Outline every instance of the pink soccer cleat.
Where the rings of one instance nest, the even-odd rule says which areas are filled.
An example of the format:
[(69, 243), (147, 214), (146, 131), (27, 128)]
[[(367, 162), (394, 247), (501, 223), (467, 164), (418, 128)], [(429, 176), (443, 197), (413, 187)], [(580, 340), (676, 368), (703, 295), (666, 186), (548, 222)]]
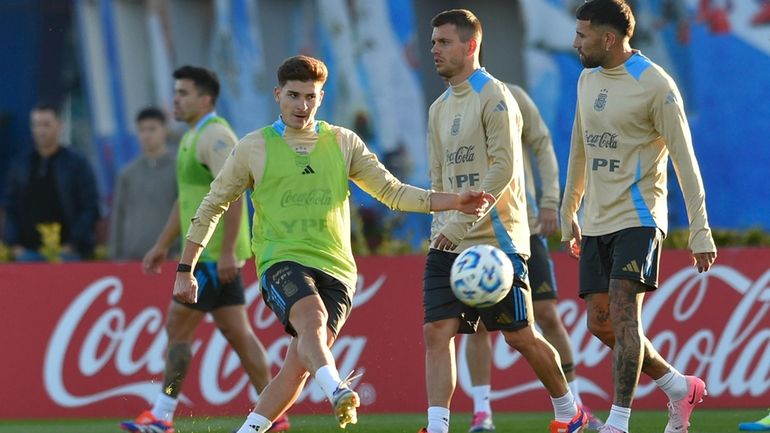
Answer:
[(694, 409), (696, 404), (702, 402), (703, 397), (708, 394), (706, 388), (704, 381), (697, 377), (693, 376), (685, 376), (688, 384), (688, 394), (682, 399), (673, 402), (669, 401), (667, 404), (669, 412), (669, 420), (663, 433), (688, 433), (689, 421), (691, 414)]

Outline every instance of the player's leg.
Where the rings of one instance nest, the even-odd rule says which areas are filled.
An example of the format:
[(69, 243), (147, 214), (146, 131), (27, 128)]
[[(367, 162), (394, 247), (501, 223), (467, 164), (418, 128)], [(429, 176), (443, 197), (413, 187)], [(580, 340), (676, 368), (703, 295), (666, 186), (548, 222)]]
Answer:
[(173, 431), (173, 419), (178, 403), (178, 397), (192, 358), (192, 352), (191, 348), (195, 330), (206, 313), (173, 300), (168, 307), (166, 325), (166, 330), (168, 338), (164, 376), (161, 391), (157, 396), (152, 408), (142, 413), (134, 420), (121, 422), (119, 427), (132, 432), (141, 432), (153, 427), (157, 432)]
[(471, 382), (471, 396), (473, 400), (473, 416), (469, 433), (490, 432), (495, 430), (492, 418), (492, 412), (490, 403), (492, 346), (490, 334), (481, 322), (475, 333), (467, 336), (466, 341), (465, 354)]
[(350, 389), (351, 379), (341, 380), (335, 361), (329, 348), (329, 342), (334, 339), (350, 313), (352, 303), (353, 289), (344, 286), (341, 282), (322, 272), (293, 262), (280, 262), (270, 267), (262, 277), (262, 290), (266, 301), (284, 325), (287, 331), (296, 338), (297, 354), (300, 362), (313, 376), (332, 404), (340, 426), (357, 422), (356, 408), (360, 403), (358, 395)]
[(455, 335), (459, 332), (470, 333), (475, 331), (478, 316), (475, 310), (461, 303), (452, 292), (449, 281), (451, 266), (458, 254), (431, 249), (428, 254), (425, 267), (423, 293), (424, 321), (423, 332), (426, 354), (425, 358), (426, 380), (428, 399), (428, 424), (426, 431), (430, 433), (447, 433), (449, 427), (450, 403), (456, 384)]
[(266, 387), (271, 378), (270, 364), (264, 347), (255, 334), (246, 314), (244, 288), (242, 278), (239, 271), (236, 279), (230, 283), (221, 285), (217, 304), (211, 313), (218, 328), (239, 356), (242, 364), (258, 394)]
[(531, 235), (530, 240), (530, 256), (527, 261), (527, 265), (534, 310), (534, 318), (544, 338), (552, 345), (559, 355), (562, 371), (577, 405), (583, 409), (589, 421), (588, 428), (596, 430), (603, 425), (583, 403), (579, 391), (578, 383), (576, 378), (572, 347), (569, 335), (558, 313), (557, 304), (558, 293), (555, 274), (546, 239), (539, 235)]
[(573, 360), (573, 355), (570, 337), (558, 313), (557, 306), (558, 293), (552, 260), (549, 253), (546, 239), (539, 235), (531, 235), (530, 240), (531, 254), (527, 261), (527, 265), (534, 310), (534, 318), (543, 336), (556, 350), (560, 357), (562, 369), (577, 403), (582, 404), (575, 379), (575, 370)]
[(455, 334), (458, 332), (459, 320), (451, 318), (425, 323), (423, 327), (423, 333), (426, 350), (425, 365), (428, 402), (428, 423), (427, 432), (432, 433), (448, 433), (450, 403), (456, 384)]
[(271, 379), (270, 363), (264, 347), (255, 334), (248, 321), (246, 310), (243, 305), (231, 305), (218, 308), (211, 313), (218, 328), (238, 355), (245, 370), (258, 394), (260, 395)]
[[(662, 238), (660, 232), (654, 228), (639, 227), (620, 231), (606, 236), (584, 238), (580, 264), (581, 295), (586, 299), (588, 310), (587, 318), (589, 330), (596, 336), (615, 351), (617, 344), (617, 333), (626, 328), (617, 322), (624, 322), (612, 313), (617, 309), (622, 314), (624, 304), (622, 298), (630, 299), (629, 293), (640, 293), (656, 289), (658, 282), (658, 271)], [(650, 376), (669, 398), (669, 421), (665, 432), (685, 431), (695, 404), (706, 394), (705, 385), (701, 379), (691, 376), (684, 376), (666, 362), (639, 329), (641, 371)], [(630, 415), (630, 407), (614, 406), (606, 423), (612, 422), (620, 431), (627, 431), (627, 422)], [(634, 322), (639, 325), (641, 314), (641, 303), (633, 295), (633, 304), (640, 309)], [(596, 275), (606, 278), (609, 284), (605, 286), (608, 293), (604, 293), (603, 282), (596, 279)], [(613, 303), (611, 293), (619, 293), (622, 297)], [(626, 289), (619, 291), (612, 291), (611, 287)], [(693, 399), (684, 399), (692, 393)], [(626, 395), (618, 400), (628, 399)], [(588, 289), (595, 286), (596, 290)]]
[[(262, 433), (268, 431), (272, 424), (271, 420), (274, 420), (290, 408), (300, 394), (309, 375), (308, 371), (300, 360), (297, 349), (297, 339), (293, 337), (290, 343), (282, 366), (278, 373), (264, 389), (253, 410), (248, 416), (246, 420), (236, 433)], [(330, 337), (329, 346), (333, 341), (333, 337)]]
[(521, 353), (551, 396), (555, 417), (550, 426), (551, 431), (579, 431), (587, 422), (585, 415), (578, 407), (570, 390), (560, 366), (559, 355), (534, 327), (533, 309), (531, 293), (528, 284), (527, 269), (524, 260), (517, 254), (508, 255), (514, 266), (514, 286), (502, 301), (494, 306), (480, 311), (481, 318), (488, 330), (501, 330), (507, 343)]

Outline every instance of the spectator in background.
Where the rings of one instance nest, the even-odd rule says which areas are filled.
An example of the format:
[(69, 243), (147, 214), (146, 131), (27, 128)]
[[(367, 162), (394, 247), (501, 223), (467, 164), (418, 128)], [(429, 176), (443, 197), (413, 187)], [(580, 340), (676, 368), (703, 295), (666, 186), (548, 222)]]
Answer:
[[(6, 220), (3, 240), (11, 248), (15, 261), (40, 261), (48, 259), (75, 260), (92, 256), (95, 240), (95, 224), (99, 216), (99, 200), (94, 172), (87, 159), (75, 151), (60, 144), (59, 137), (63, 124), (55, 105), (42, 103), (31, 110), (31, 129), (35, 148), (21, 155), (10, 167), (5, 193)], [(41, 224), (59, 228), (58, 243), (54, 234), (44, 245)], [(42, 247), (48, 248), (52, 255), (42, 253)]]
[[(109, 258), (115, 260), (141, 260), (146, 252), (151, 249), (163, 228), (177, 196), (175, 155), (167, 149), (168, 130), (164, 113), (156, 107), (148, 107), (139, 112), (136, 119), (138, 133), (142, 154), (127, 165), (118, 178), (110, 219)], [(174, 243), (170, 254), (175, 256), (178, 252), (178, 244)]]

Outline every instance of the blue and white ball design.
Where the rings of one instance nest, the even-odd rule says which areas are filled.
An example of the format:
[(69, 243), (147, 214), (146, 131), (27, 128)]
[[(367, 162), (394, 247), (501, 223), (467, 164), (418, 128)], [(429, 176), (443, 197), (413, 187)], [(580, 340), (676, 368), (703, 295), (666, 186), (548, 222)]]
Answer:
[(476, 245), (464, 250), (455, 260), (450, 271), (450, 281), (451, 287), (456, 297), (465, 304), (478, 308), (488, 307), (496, 304), (504, 298), (512, 287), (514, 276), (512, 263), (505, 253), (498, 248), (490, 245)]

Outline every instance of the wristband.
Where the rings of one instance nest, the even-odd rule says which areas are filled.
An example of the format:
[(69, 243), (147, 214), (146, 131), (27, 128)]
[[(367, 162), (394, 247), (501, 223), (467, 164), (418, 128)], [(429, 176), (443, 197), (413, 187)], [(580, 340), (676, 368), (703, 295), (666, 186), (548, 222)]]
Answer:
[(182, 263), (179, 263), (177, 267), (176, 272), (190, 272), (193, 270), (192, 269), (191, 265)]

